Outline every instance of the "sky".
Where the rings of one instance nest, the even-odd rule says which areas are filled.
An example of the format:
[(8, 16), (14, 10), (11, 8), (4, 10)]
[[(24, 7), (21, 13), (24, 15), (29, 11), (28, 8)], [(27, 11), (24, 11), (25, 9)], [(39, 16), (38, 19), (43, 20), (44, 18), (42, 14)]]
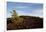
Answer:
[(16, 11), (19, 16), (21, 15), (32, 16), (36, 16), (43, 17), (43, 4), (39, 3), (29, 3), (17, 2), (7, 2), (7, 17), (10, 17), (11, 15), (10, 11), (11, 13), (13, 10), (17, 10)]

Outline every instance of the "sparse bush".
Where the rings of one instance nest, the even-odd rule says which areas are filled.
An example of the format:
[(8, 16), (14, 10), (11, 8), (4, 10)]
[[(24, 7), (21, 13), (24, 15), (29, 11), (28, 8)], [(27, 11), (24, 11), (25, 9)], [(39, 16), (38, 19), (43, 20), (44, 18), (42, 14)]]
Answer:
[(30, 16), (17, 16), (17, 14), (15, 10), (13, 10), (13, 13), (11, 18), (7, 18), (7, 24), (8, 22), (7, 29), (7, 30), (11, 30), (20, 29), (24, 29), (37, 28), (43, 28), (43, 18)]

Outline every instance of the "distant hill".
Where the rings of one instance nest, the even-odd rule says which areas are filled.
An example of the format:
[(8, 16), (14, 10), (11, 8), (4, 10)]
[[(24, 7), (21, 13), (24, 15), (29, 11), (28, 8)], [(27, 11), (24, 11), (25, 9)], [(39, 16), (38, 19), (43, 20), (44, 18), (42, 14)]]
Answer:
[[(15, 29), (34, 29), (34, 28), (43, 28), (43, 18), (40, 18), (40, 17), (34, 17), (34, 16), (20, 16), (20, 18), (23, 18), (24, 19), (23, 22), (20, 25), (16, 26), (11, 22), (11, 18), (7, 18), (7, 30), (15, 30)], [(17, 27), (17, 28), (14, 27)], [(10, 24), (9, 23), (10, 23)], [(13, 27), (12, 27), (13, 26)], [(18, 28), (19, 27), (19, 28)]]

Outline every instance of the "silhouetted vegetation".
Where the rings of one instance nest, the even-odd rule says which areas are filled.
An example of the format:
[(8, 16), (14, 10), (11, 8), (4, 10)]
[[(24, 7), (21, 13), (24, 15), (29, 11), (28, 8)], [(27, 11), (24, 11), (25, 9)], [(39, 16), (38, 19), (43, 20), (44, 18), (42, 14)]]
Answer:
[(20, 29), (27, 29), (38, 28), (43, 28), (43, 18), (36, 17), (26, 16), (21, 16), (19, 17), (24, 19), (23, 22), (22, 22), (18, 24), (14, 24), (9, 17), (8, 19), (7, 17), (7, 25), (8, 23), (7, 28), (9, 30)]
[(7, 30), (11, 30), (24, 29), (30, 29), (39, 28), (43, 28), (43, 18), (31, 16), (17, 16), (16, 12), (13, 10), (14, 13), (13, 14), (11, 18), (7, 18)]

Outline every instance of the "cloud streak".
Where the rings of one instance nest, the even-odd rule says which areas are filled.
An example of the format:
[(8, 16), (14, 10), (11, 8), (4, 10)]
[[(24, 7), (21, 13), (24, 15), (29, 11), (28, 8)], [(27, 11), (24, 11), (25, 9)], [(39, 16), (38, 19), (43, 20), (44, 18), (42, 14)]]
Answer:
[(6, 14), (9, 14), (8, 16), (12, 14), (10, 14), (9, 15), (10, 10), (11, 10), (15, 9), (19, 16), (20, 15), (24, 15), (33, 16), (37, 16), (41, 17), (42, 16), (43, 18), (43, 4), (38, 3), (40, 4), (36, 3), (26, 3), (14, 2), (8, 2), (7, 5), (7, 9), (8, 13)]

